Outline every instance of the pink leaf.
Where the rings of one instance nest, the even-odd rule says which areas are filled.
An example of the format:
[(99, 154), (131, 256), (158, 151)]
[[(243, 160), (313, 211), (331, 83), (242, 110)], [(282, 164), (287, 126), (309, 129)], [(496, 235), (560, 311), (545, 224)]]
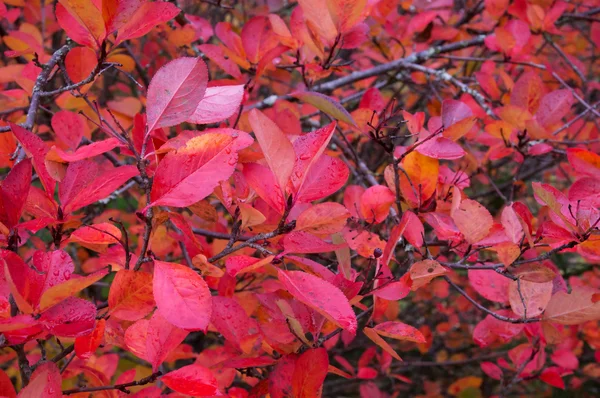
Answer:
[(59, 186), (59, 196), (65, 215), (95, 202), (108, 196), (131, 178), (139, 174), (138, 169), (131, 165), (114, 168), (110, 167), (102, 167), (102, 171), (96, 162), (88, 160), (84, 160), (71, 163), (67, 169), (65, 176)]
[(233, 85), (231, 86), (219, 86), (207, 88), (204, 96), (193, 113), (187, 121), (191, 123), (204, 124), (219, 122), (228, 118), (238, 111), (244, 95), (244, 85)]
[(179, 264), (160, 261), (155, 261), (153, 285), (153, 293), (159, 312), (167, 321), (176, 326), (188, 330), (206, 330), (211, 318), (212, 310), (210, 290), (201, 276), (188, 267)]
[(57, 147), (53, 148), (50, 153), (53, 151), (58, 155), (58, 157), (67, 162), (75, 162), (99, 155), (109, 151), (120, 145), (120, 141), (115, 138), (109, 138), (109, 139), (92, 143), (78, 148), (73, 152), (66, 152)]
[(455, 142), (445, 137), (435, 137), (418, 146), (415, 150), (420, 153), (429, 157), (439, 159), (450, 159), (448, 160), (458, 159), (464, 156), (465, 152), (461, 146)]
[(334, 251), (341, 248), (346, 247), (346, 243), (340, 244), (334, 244), (326, 242), (308, 232), (300, 231), (295, 231), (284, 236), (284, 243), (285, 253), (324, 253)]
[(211, 194), (220, 181), (227, 180), (233, 172), (237, 164), (238, 158), (238, 151), (252, 144), (252, 138), (247, 134), (240, 131), (231, 135), (216, 133), (209, 133), (197, 136), (187, 141), (186, 145), (168, 153), (158, 165), (154, 178), (151, 194), (151, 206), (163, 205), (168, 206), (184, 207), (195, 203)]
[(166, 386), (179, 393), (195, 396), (213, 396), (218, 394), (218, 385), (217, 380), (210, 369), (196, 363), (185, 366), (166, 374), (160, 379)]
[(472, 116), (472, 112), (469, 106), (464, 103), (464, 102), (456, 100), (444, 100), (442, 104), (442, 115), (441, 115), (443, 127), (447, 128), (464, 119), (468, 117)]
[(573, 100), (573, 96), (570, 90), (566, 89), (560, 89), (547, 94), (541, 99), (538, 110), (535, 117), (540, 125), (544, 127), (548, 127), (559, 122), (563, 117), (569, 113)]
[(165, 65), (157, 71), (149, 86), (147, 96), (147, 127), (149, 132), (156, 128), (173, 126), (186, 121), (195, 111), (205, 94), (208, 78), (207, 68), (204, 62), (198, 58), (183, 57), (174, 60)]
[(275, 176), (278, 183), (283, 191), (286, 187), (294, 166), (295, 157), (296, 159), (294, 148), (286, 136), (274, 122), (260, 111), (254, 109), (249, 112), (249, 121), (251, 126), (265, 157), (267, 163)]
[(292, 296), (301, 302), (313, 308), (340, 327), (351, 333), (355, 333), (357, 328), (357, 320), (353, 310), (343, 293), (336, 287), (323, 279), (301, 271), (287, 271), (279, 270), (278, 275), (280, 281)]

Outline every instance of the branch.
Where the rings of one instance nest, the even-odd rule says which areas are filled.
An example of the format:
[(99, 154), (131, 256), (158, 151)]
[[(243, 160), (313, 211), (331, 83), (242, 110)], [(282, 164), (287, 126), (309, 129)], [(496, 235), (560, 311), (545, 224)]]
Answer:
[(162, 371), (157, 371), (149, 376), (136, 381), (125, 383), (106, 386), (92, 387), (84, 387), (65, 390), (61, 391), (63, 395), (67, 395), (85, 392), (90, 392), (111, 390), (115, 389), (127, 393), (131, 392), (126, 387), (139, 386), (155, 382), (157, 378), (162, 375)]
[[(390, 62), (376, 66), (372, 68), (360, 71), (356, 71), (350, 74), (313, 87), (312, 91), (321, 92), (330, 92), (336, 89), (355, 82), (374, 77), (399, 69), (409, 63), (421, 63), (439, 54), (458, 50), (479, 45), (483, 43), (486, 35), (480, 35), (471, 39), (439, 46), (434, 46), (426, 50), (414, 53), (406, 57), (394, 60)], [(294, 98), (289, 95), (278, 96), (272, 95), (259, 102), (248, 107), (247, 110), (255, 108), (260, 109), (271, 107), (279, 99), (290, 100)]]
[(446, 281), (470, 302), (476, 307), (480, 310), (486, 313), (499, 320), (515, 324), (522, 323), (531, 323), (538, 322), (541, 320), (538, 318), (524, 318), (526, 319), (518, 318), (511, 318), (495, 313), (476, 301), (468, 295), (465, 291), (452, 281), (446, 276), (442, 276)]
[[(33, 127), (37, 111), (40, 105), (41, 95), (50, 78), (50, 75), (55, 66), (65, 57), (72, 47), (70, 44), (66, 44), (56, 51), (53, 54), (48, 62), (42, 68), (42, 70), (38, 76), (32, 90), (32, 95), (25, 123), (20, 126), (30, 131)], [(10, 127), (6, 126), (7, 127), (0, 127), (0, 132), (6, 132), (10, 131)]]

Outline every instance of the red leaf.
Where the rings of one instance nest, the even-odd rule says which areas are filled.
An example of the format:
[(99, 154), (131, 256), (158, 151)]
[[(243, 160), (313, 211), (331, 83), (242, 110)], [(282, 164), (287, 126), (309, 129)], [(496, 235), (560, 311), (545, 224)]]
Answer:
[(228, 118), (239, 111), (240, 105), (244, 96), (244, 85), (233, 85), (229, 86), (222, 86), (208, 87), (204, 96), (193, 113), (187, 121), (191, 123), (204, 124), (219, 122)]
[(278, 44), (278, 41), (272, 30), (269, 20), (263, 16), (258, 16), (252, 18), (244, 24), (241, 34), (241, 41), (248, 60), (249, 61), (254, 64), (258, 64), (264, 56)]
[(513, 87), (511, 93), (510, 100), (510, 104), (517, 106), (528, 111), (533, 114), (538, 110), (542, 96), (544, 93), (544, 85), (538, 73), (532, 71), (522, 74)]
[(314, 164), (307, 173), (303, 184), (296, 198), (296, 202), (302, 203), (306, 203), (324, 198), (338, 191), (341, 187), (345, 185), (350, 173), (348, 168), (342, 160), (325, 155), (322, 155)]
[(501, 216), (501, 222), (504, 228), (505, 233), (513, 243), (518, 244), (521, 240), (523, 236), (524, 232), (520, 218), (520, 217), (513, 207), (513, 203), (503, 209)]
[(285, 200), (283, 196), (283, 192), (276, 180), (275, 176), (268, 167), (255, 163), (245, 163), (244, 168), (242, 173), (248, 184), (258, 195), (262, 199), (273, 209), (279, 214), (283, 214), (285, 209)]
[(294, 374), (294, 371), (298, 357), (296, 354), (289, 354), (282, 357), (275, 366), (273, 370), (269, 375), (269, 394), (274, 398), (284, 398), (292, 396), (292, 378)]
[(69, 164), (65, 176), (59, 186), (59, 197), (65, 214), (68, 214), (91, 204), (110, 195), (118, 188), (130, 179), (139, 174), (138, 169), (134, 166), (123, 166), (115, 168), (109, 167), (103, 167), (102, 172), (97, 164), (89, 160), (84, 160)]
[(100, 49), (106, 36), (105, 26), (101, 11), (96, 6), (97, 3), (91, 0), (59, 0), (55, 11), (57, 20), (60, 26), (68, 33), (69, 37), (79, 44), (97, 49)]
[(294, 398), (311, 398), (320, 397), (324, 381), (328, 371), (329, 361), (327, 352), (325, 348), (319, 348), (315, 349), (310, 349), (306, 351), (297, 359), (292, 378), (292, 390)]
[(336, 123), (331, 123), (324, 127), (309, 133), (299, 136), (293, 143), (294, 150), (296, 155), (296, 159), (291, 177), (292, 194), (296, 195), (302, 188), (308, 174), (311, 170), (313, 166), (321, 157), (335, 131)]
[(491, 362), (481, 362), (480, 365), (483, 372), (490, 377), (496, 380), (501, 380), (503, 376), (503, 374), (502, 369), (495, 364)]
[(596, 203), (600, 197), (600, 179), (593, 177), (583, 177), (573, 183), (569, 189), (569, 200), (573, 202), (579, 201)]
[(31, 132), (15, 124), (9, 123), (10, 126), (15, 136), (32, 159), (33, 165), (49, 197), (53, 197), (55, 189), (56, 182), (50, 175), (47, 170), (45, 163), (45, 159), (49, 149), (43, 141), (37, 136)]
[(389, 213), (391, 206), (395, 202), (396, 196), (388, 187), (381, 185), (375, 185), (370, 187), (362, 194), (360, 208), (361, 214), (367, 223), (380, 223), (386, 219)]
[[(89, 129), (83, 116), (73, 112), (65, 110), (61, 110), (53, 115), (51, 121), (52, 128), (59, 139), (71, 149), (75, 149), (80, 144), (82, 137), (86, 135), (89, 131)], [(79, 78), (74, 81), (80, 80)]]
[(94, 329), (89, 335), (78, 337), (75, 340), (74, 346), (76, 355), (82, 359), (87, 359), (91, 357), (95, 352), (103, 341), (105, 328), (105, 319), (99, 319)]
[[(509, 341), (523, 330), (525, 325), (523, 324), (516, 324), (499, 320), (488, 314), (482, 321), (478, 323), (473, 331), (473, 339), (480, 347), (486, 347), (496, 342), (505, 343)], [(501, 310), (495, 312), (504, 316), (512, 316), (511, 311)]]
[(266, 161), (276, 178), (278, 185), (283, 191), (286, 187), (294, 166), (295, 154), (293, 146), (285, 135), (274, 122), (260, 111), (254, 109), (249, 112), (249, 121), (251, 126), (265, 157)]
[(10, 378), (5, 372), (5, 371), (0, 369), (0, 396), (8, 398), (13, 398), (17, 397), (16, 391)]
[(209, 368), (197, 364), (191, 364), (170, 372), (161, 377), (161, 381), (168, 387), (177, 392), (188, 395), (199, 396), (213, 396), (218, 394), (218, 385), (217, 380)]
[(472, 116), (472, 112), (469, 106), (464, 103), (464, 102), (456, 100), (444, 100), (442, 104), (442, 110), (441, 115), (443, 127), (447, 129), (448, 128), (458, 122), (468, 117)]
[(82, 299), (71, 297), (68, 298), (56, 305), (43, 312), (39, 319), (40, 324), (49, 332), (54, 335), (60, 337), (75, 337), (87, 335), (92, 332), (95, 326), (96, 318), (96, 306), (90, 302)]
[(333, 251), (348, 246), (345, 244), (333, 244), (326, 242), (307, 232), (299, 231), (295, 231), (284, 236), (284, 242), (285, 254), (292, 253), (323, 253)]
[(61, 159), (67, 162), (74, 162), (100, 155), (113, 149), (120, 145), (120, 141), (116, 138), (110, 138), (106, 140), (99, 141), (80, 147), (73, 152), (67, 152), (57, 147), (53, 147), (49, 154), (50, 160), (54, 160), (52, 155), (57, 156)]
[(4, 223), (9, 228), (15, 226), (19, 221), (24, 208), (31, 185), (32, 165), (30, 159), (25, 159), (14, 166), (3, 181), (0, 187), (0, 222)]
[(256, 321), (248, 316), (243, 308), (234, 298), (215, 296), (212, 300), (213, 309), (212, 314), (212, 322), (215, 327), (223, 336), (228, 341), (236, 345), (244, 351), (244, 343), (257, 337), (259, 333), (259, 328)]
[(510, 279), (492, 270), (468, 270), (468, 278), (471, 285), (481, 296), (491, 301), (504, 304), (508, 303), (508, 288)]
[(600, 178), (600, 155), (584, 149), (578, 148), (567, 148), (567, 155), (569, 163), (577, 173), (586, 176)]
[(181, 11), (178, 7), (171, 3), (167, 2), (156, 1), (143, 3), (126, 21), (119, 29), (116, 41), (115, 46), (126, 40), (137, 38), (143, 36), (152, 30), (155, 26), (166, 22), (178, 15)]
[(198, 58), (183, 57), (174, 60), (165, 65), (156, 72), (148, 88), (147, 99), (147, 127), (149, 132), (156, 128), (173, 126), (186, 121), (195, 111), (205, 94), (208, 78), (207, 68), (204, 62)]
[(159, 312), (167, 321), (176, 326), (188, 330), (206, 330), (210, 321), (212, 312), (211, 293), (202, 277), (188, 267), (178, 264), (159, 261), (155, 261), (153, 285), (153, 293)]
[(145, 346), (145, 359), (152, 364), (153, 371), (156, 371), (158, 368), (171, 352), (180, 345), (190, 332), (177, 328), (170, 323), (157, 312), (155, 312), (150, 320), (147, 324), (147, 332), (145, 336), (145, 342), (143, 339), (140, 343)]
[(60, 371), (55, 363), (51, 361), (47, 361), (40, 364), (36, 369), (31, 376), (29, 384), (19, 392), (18, 397), (21, 398), (39, 397), (48, 398), (62, 398), (62, 389), (61, 391), (62, 381)]
[(568, 114), (574, 99), (570, 90), (566, 89), (560, 89), (547, 94), (541, 99), (538, 110), (535, 117), (540, 125), (544, 127), (548, 127), (559, 122), (562, 118)]
[(278, 270), (278, 276), (280, 281), (291, 295), (303, 303), (313, 308), (340, 327), (351, 333), (355, 333), (357, 328), (357, 323), (356, 316), (344, 294), (336, 287), (328, 282), (318, 277), (299, 271), (288, 271)]
[(187, 141), (186, 145), (168, 153), (158, 165), (154, 178), (151, 194), (151, 206), (163, 205), (168, 206), (184, 207), (196, 203), (211, 194), (220, 181), (227, 180), (235, 169), (238, 159), (238, 151), (250, 145), (253, 141), (247, 133), (239, 132), (232, 136), (218, 133), (209, 133), (197, 136)]
[(565, 390), (565, 384), (558, 369), (555, 367), (550, 367), (543, 370), (539, 377), (541, 380), (550, 385)]

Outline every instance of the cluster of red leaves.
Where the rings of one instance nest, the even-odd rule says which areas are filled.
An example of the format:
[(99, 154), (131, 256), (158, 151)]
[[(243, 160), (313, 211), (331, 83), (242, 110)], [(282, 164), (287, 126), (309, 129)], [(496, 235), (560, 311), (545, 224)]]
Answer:
[[(0, 336), (0, 397), (107, 396), (158, 396), (301, 397), (335, 396), (392, 397), (404, 394), (470, 396), (531, 388), (544, 391), (552, 387), (586, 390), (600, 371), (600, 272), (593, 265), (600, 262), (600, 151), (598, 116), (597, 52), (600, 45), (600, 12), (594, 1), (494, 0), (470, 1), (456, 8), (452, 1), (320, 0), (234, 2), (214, 1), (77, 0), (39, 1), (5, 0), (0, 6), (2, 34), (0, 156)], [(464, 364), (466, 371), (440, 373), (414, 370)]]

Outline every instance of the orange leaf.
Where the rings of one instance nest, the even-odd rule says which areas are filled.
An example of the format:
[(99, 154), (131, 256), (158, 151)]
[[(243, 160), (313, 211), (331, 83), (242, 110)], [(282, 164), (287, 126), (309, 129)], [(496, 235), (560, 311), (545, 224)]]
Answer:
[(83, 277), (77, 277), (73, 274), (70, 279), (62, 283), (52, 286), (43, 293), (40, 299), (39, 310), (42, 311), (55, 305), (67, 298), (72, 296), (108, 275), (108, 270), (103, 270)]
[(411, 341), (417, 343), (425, 343), (426, 340), (422, 333), (417, 329), (409, 325), (405, 324), (401, 322), (393, 321), (389, 321), (377, 325), (374, 329), (377, 333), (383, 336), (399, 340), (406, 341)]
[(341, 231), (346, 224), (350, 214), (346, 208), (340, 204), (332, 202), (326, 202), (312, 206), (300, 214), (296, 221), (296, 226), (295, 230), (309, 232), (318, 235), (329, 235)]
[(509, 285), (509, 299), (513, 312), (519, 316), (530, 318), (535, 317), (541, 314), (549, 303), (552, 293), (553, 286), (552, 282), (537, 283), (521, 279), (520, 281), (511, 281)]
[(144, 317), (154, 308), (155, 304), (152, 292), (152, 274), (141, 271), (126, 270), (124, 269), (117, 272), (110, 289), (108, 298), (109, 312), (110, 315), (123, 320), (134, 321)]
[(402, 361), (401, 357), (397, 353), (384, 339), (380, 337), (378, 333), (372, 328), (365, 327), (363, 330), (364, 334), (372, 341), (388, 353), (394, 358), (400, 361)]
[(543, 318), (547, 321), (567, 325), (574, 325), (583, 323), (592, 320), (596, 320), (600, 319), (600, 301), (593, 298), (598, 296), (598, 291), (590, 287), (574, 287), (570, 295), (563, 291), (560, 291), (553, 295), (548, 304)]
[(448, 271), (435, 260), (423, 260), (413, 264), (409, 271), (412, 282), (411, 290), (416, 290), (421, 287), (429, 283), (433, 279), (438, 276), (444, 275)]

